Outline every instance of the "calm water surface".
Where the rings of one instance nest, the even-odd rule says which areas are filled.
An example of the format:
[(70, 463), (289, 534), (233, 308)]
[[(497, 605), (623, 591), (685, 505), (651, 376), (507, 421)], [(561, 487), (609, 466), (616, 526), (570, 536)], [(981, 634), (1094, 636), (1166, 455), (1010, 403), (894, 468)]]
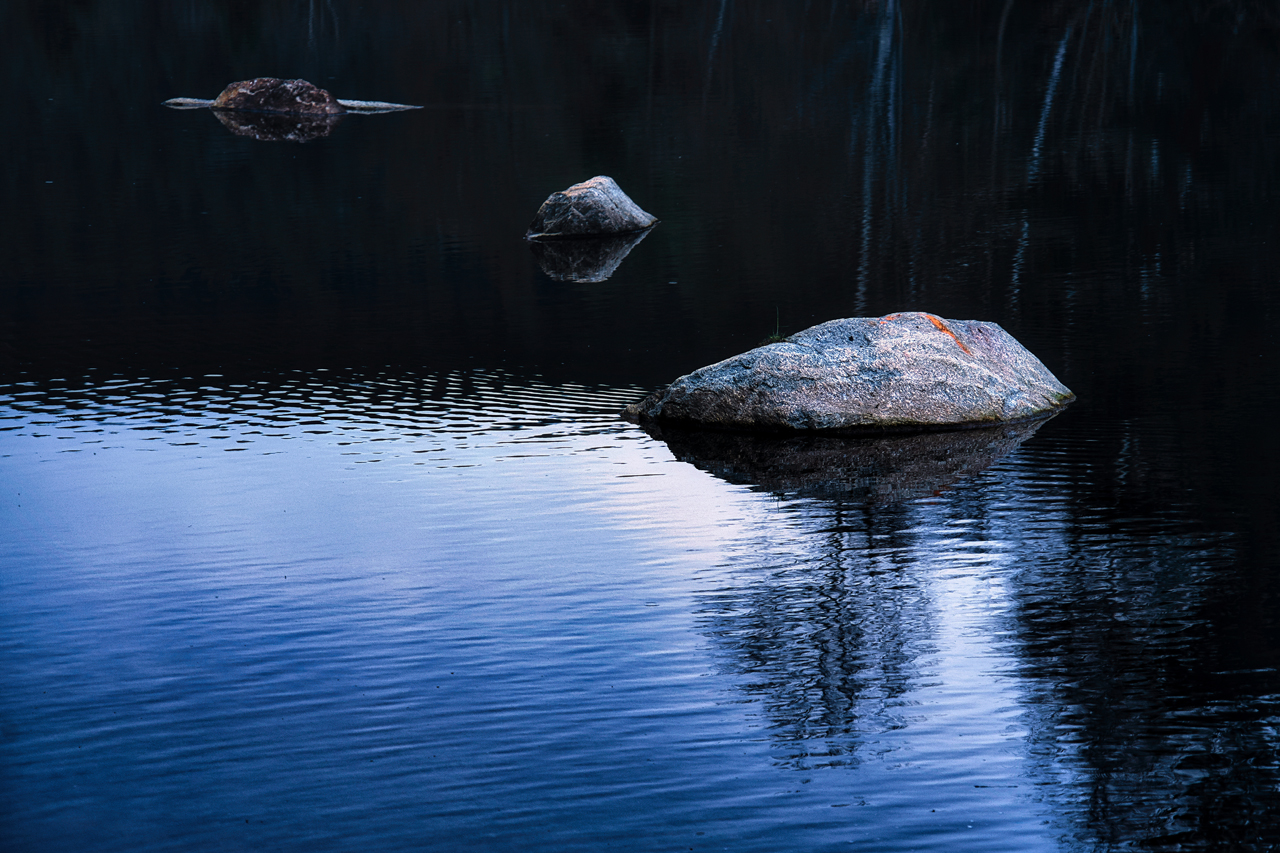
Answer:
[[(1280, 19), (1263, 4), (985, 3), (381, 4), (354, 9), (284, 0), (259, 4), (16, 3), (0, 12), (9, 79), (23, 81), (6, 115), (0, 314), (0, 843), (8, 851), (323, 850), (1268, 850), (1280, 845), (1280, 605), (1276, 580), (1278, 311)], [(1026, 429), (848, 442), (765, 442), (644, 432), (617, 417), (623, 406), (684, 372), (821, 320), (904, 310), (1000, 322), (1080, 396), (1061, 416)], [(568, 280), (520, 238), (547, 193), (607, 173), (662, 222), (602, 281)], [(307, 77), (339, 96), (423, 104), (413, 113), (349, 117), (305, 144), (240, 136), (208, 112), (163, 109), (166, 97), (213, 97), (229, 81), (264, 74)]]

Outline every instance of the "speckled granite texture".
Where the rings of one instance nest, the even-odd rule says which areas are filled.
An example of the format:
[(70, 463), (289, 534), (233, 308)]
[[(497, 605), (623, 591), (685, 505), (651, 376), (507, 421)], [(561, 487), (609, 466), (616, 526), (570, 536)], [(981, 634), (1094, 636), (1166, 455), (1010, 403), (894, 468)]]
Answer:
[(928, 313), (910, 312), (881, 317), (832, 320), (798, 333), (784, 342), (766, 345), (690, 373), (624, 411), (630, 420), (691, 424), (730, 430), (856, 432), (871, 430), (925, 430), (1010, 423), (1047, 414), (1071, 402), (1075, 396), (1033, 355), (995, 323), (944, 319)]

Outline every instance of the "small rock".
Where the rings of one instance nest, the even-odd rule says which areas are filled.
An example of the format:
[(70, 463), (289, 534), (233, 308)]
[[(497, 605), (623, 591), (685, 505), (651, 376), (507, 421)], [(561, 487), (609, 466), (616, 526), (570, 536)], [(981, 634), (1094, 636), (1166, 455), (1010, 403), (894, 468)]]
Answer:
[(619, 187), (613, 179), (606, 176), (597, 176), (549, 196), (539, 209), (525, 237), (529, 240), (620, 234), (641, 231), (652, 227), (658, 220), (635, 204)]
[(211, 105), (214, 109), (296, 114), (303, 115), (341, 115), (347, 111), (328, 91), (319, 88), (304, 80), (284, 80), (277, 78), (264, 77), (233, 83), (227, 86)]
[(683, 376), (666, 388), (627, 408), (623, 415), (634, 422), (679, 423), (731, 430), (852, 432), (944, 429), (1015, 422), (1052, 413), (1076, 398), (1040, 361), (994, 322), (946, 320), (927, 313), (909, 312), (878, 318), (853, 318), (830, 321)]

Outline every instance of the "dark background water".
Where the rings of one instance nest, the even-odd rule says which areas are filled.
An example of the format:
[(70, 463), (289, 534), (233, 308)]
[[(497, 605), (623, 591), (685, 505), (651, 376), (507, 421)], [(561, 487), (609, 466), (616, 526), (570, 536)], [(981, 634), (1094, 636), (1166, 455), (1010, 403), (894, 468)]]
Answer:
[[(0, 12), (6, 90), (0, 331), (3, 641), (1, 829), (11, 849), (520, 849), (717, 847), (731, 849), (1266, 849), (1280, 842), (1280, 602), (1277, 585), (1275, 270), (1280, 259), (1280, 14), (1263, 2), (834, 3), (97, 3), (8, 2)], [(613, 414), (638, 394), (697, 367), (822, 320), (905, 310), (1000, 322), (1080, 396), (1078, 402), (1003, 459), (954, 485), (929, 483), (901, 502), (801, 494), (704, 476)], [(605, 173), (662, 222), (603, 283), (556, 281), (520, 237), (548, 193)], [(167, 97), (213, 97), (230, 81), (261, 75), (306, 78), (339, 96), (423, 105), (414, 112), (344, 118), (328, 136), (300, 145), (234, 136), (209, 111), (169, 111)], [(432, 709), (424, 698), (461, 661), (469, 675), (451, 704)], [(992, 780), (966, 774), (1002, 760), (1015, 764)], [(309, 577), (305, 591), (266, 578)], [(237, 602), (210, 611), (205, 592)], [(603, 685), (630, 679), (626, 700)]]

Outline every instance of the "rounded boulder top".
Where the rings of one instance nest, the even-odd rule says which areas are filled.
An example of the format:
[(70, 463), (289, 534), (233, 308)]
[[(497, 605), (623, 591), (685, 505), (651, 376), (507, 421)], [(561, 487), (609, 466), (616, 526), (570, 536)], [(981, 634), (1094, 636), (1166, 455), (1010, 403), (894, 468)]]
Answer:
[(549, 196), (537, 212), (526, 234), (526, 239), (535, 240), (623, 234), (647, 230), (659, 221), (641, 208), (608, 176), (597, 176)]
[(331, 93), (301, 79), (286, 80), (277, 78), (263, 77), (229, 84), (210, 106), (220, 110), (237, 110), (319, 116), (343, 115), (346, 110)]
[(1036, 357), (994, 322), (946, 320), (924, 312), (906, 312), (878, 318), (850, 318), (830, 321), (695, 371), (628, 408), (623, 415), (634, 422), (668, 422), (731, 430), (848, 432), (930, 430), (1012, 423), (1053, 413), (1076, 398)]

